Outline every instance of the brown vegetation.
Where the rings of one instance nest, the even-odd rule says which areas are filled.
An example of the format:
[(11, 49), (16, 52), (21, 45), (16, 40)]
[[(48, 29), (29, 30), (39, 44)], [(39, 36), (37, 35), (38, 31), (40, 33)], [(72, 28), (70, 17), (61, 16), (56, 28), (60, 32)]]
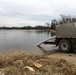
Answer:
[[(52, 58), (53, 57), (49, 58), (48, 56), (42, 56), (44, 55), (40, 56), (34, 56), (28, 55), (24, 52), (10, 52), (8, 53), (0, 54), (0, 75), (76, 75), (76, 66), (73, 64), (68, 62), (64, 59)], [(30, 71), (29, 69), (30, 67)]]

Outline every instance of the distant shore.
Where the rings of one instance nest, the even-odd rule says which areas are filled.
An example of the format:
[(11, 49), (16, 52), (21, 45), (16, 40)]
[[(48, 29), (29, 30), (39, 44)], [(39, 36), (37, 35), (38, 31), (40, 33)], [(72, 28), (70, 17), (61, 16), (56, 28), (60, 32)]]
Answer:
[(45, 31), (49, 31), (53, 33), (56, 33), (56, 30), (48, 29)]
[(41, 30), (49, 32), (56, 33), (56, 30), (48, 29), (26, 29), (14, 28), (0, 28), (0, 30)]

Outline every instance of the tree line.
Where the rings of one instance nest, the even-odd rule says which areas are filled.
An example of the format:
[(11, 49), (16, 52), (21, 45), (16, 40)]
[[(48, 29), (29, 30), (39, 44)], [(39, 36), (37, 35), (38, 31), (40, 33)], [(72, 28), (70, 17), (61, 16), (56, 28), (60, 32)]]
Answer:
[(0, 27), (0, 29), (24, 29), (29, 30), (34, 29), (38, 30), (41, 29), (39, 30), (44, 29), (42, 30), (50, 29), (50, 27), (41, 25), (38, 25), (33, 27), (28, 25), (29, 26), (17, 27), (5, 27), (7, 26)]
[(51, 29), (55, 30), (56, 29), (56, 25), (67, 23), (69, 23), (76, 22), (76, 17), (72, 17), (68, 15), (69, 16), (61, 15), (60, 14), (61, 18), (61, 19), (58, 20), (54, 19), (51, 21)]

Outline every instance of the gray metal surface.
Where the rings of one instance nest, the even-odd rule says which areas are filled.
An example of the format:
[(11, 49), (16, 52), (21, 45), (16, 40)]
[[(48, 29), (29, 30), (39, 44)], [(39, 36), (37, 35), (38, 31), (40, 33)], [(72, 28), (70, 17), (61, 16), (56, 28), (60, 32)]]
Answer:
[(59, 25), (56, 26), (56, 36), (59, 37), (76, 37), (76, 22), (72, 23), (67, 23)]

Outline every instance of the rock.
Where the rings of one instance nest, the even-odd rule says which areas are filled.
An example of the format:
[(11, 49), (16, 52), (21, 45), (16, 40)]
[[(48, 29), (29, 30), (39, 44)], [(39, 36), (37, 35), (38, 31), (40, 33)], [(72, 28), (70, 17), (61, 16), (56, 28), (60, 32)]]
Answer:
[(42, 66), (42, 65), (38, 63), (34, 63), (34, 66), (37, 68), (41, 68)]
[(4, 70), (5, 69), (0, 69), (0, 75), (5, 75)]
[(26, 71), (27, 70), (31, 72), (35, 72), (35, 71), (32, 67), (26, 66), (24, 67)]

